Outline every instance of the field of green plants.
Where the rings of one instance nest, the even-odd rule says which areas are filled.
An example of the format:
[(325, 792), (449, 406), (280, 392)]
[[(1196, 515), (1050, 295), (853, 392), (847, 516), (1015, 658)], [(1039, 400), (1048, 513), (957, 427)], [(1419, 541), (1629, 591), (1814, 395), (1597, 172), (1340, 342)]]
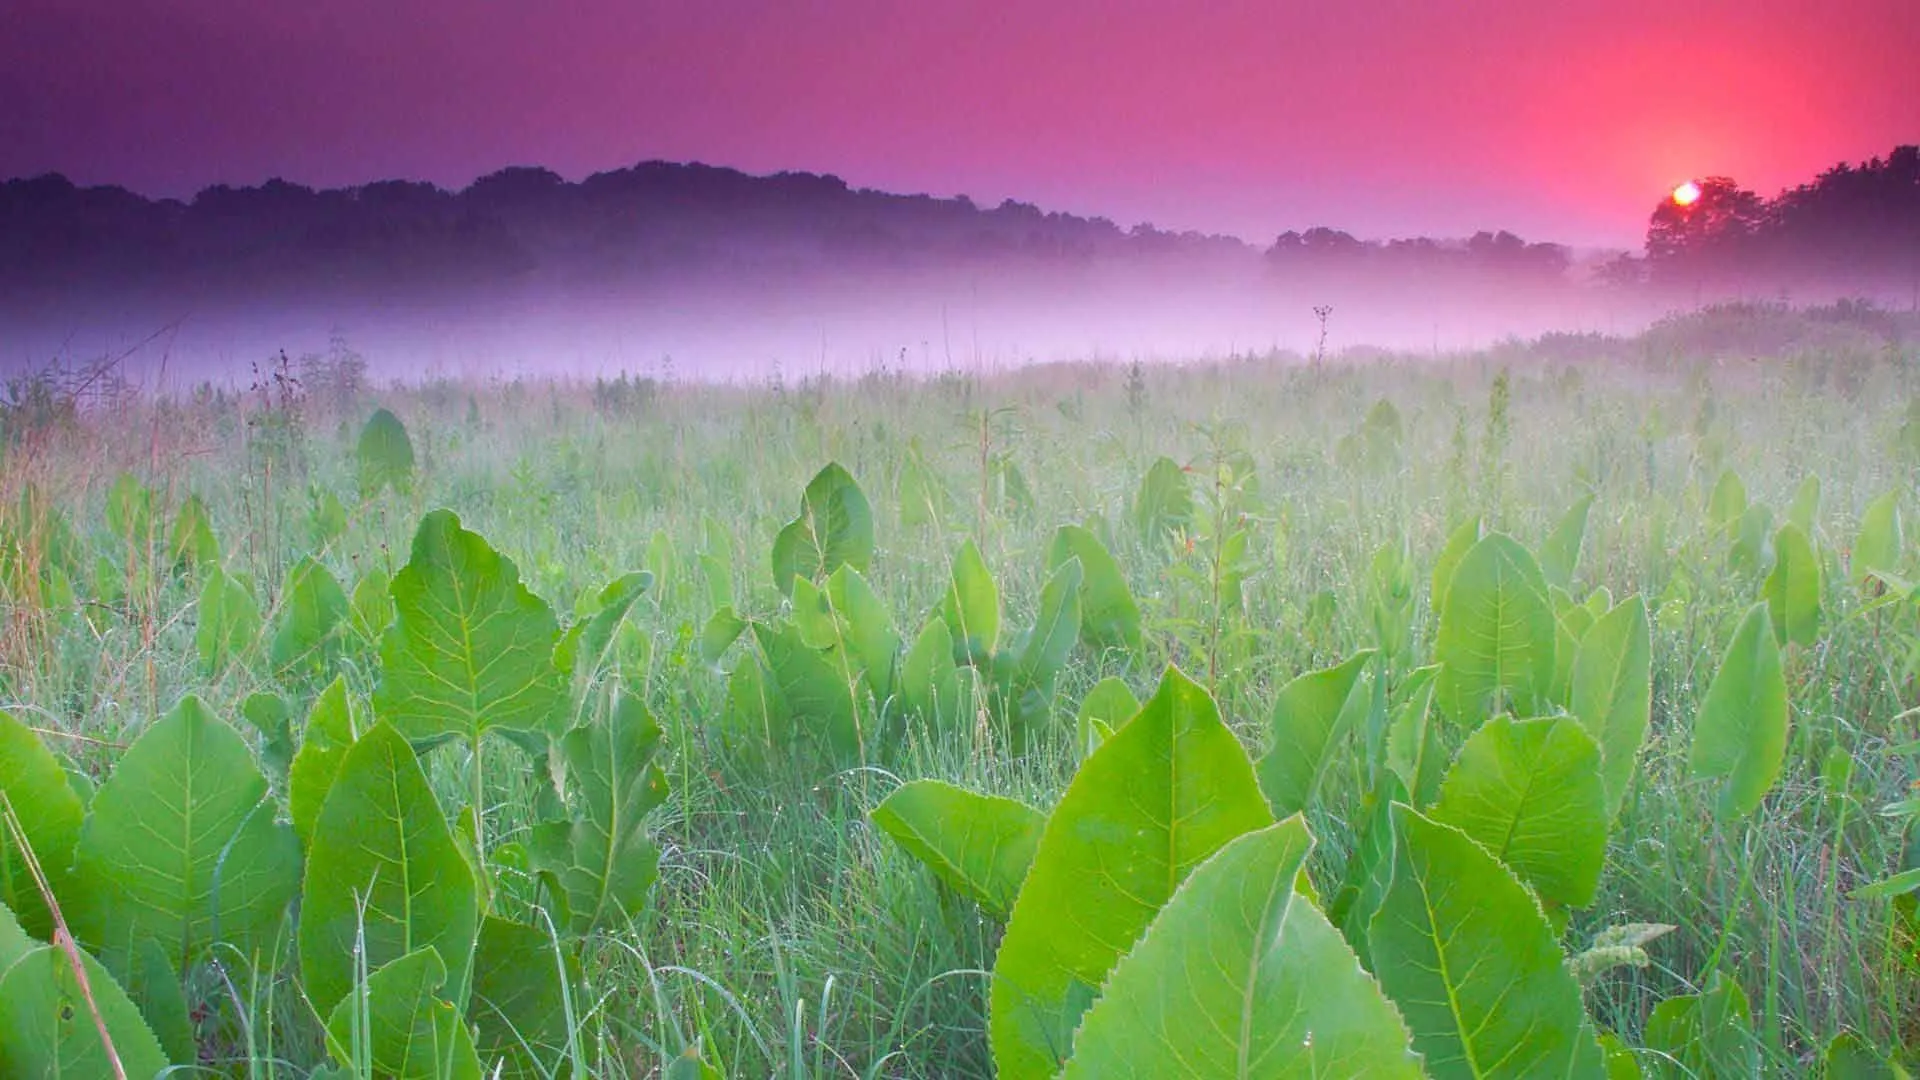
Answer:
[(1908, 1076), (1920, 1041), (1920, 551), (1910, 526), (1920, 468), (1920, 350), (1896, 337), (1789, 340), (1755, 356), (1721, 312), (1624, 342), (1550, 340), (1446, 358), (1043, 366), (1012, 372), (715, 387), (637, 379), (370, 385), (338, 355), (239, 389), (71, 399), (16, 382), (0, 415), (0, 1077), (1589, 1077)]

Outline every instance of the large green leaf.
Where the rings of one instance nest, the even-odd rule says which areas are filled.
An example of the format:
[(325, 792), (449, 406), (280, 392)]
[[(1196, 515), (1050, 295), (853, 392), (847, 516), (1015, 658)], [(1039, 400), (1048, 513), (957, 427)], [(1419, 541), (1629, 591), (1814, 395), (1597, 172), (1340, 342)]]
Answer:
[(1083, 699), (1076, 715), (1076, 752), (1082, 760), (1096, 750), (1101, 743), (1139, 711), (1141, 705), (1125, 681), (1116, 676), (1110, 676), (1092, 687)]
[(1790, 522), (1776, 533), (1774, 543), (1774, 565), (1763, 586), (1762, 595), (1767, 603), (1775, 634), (1781, 644), (1813, 645), (1819, 635), (1821, 578), (1818, 560), (1806, 535)]
[(1281, 689), (1272, 709), (1270, 748), (1255, 766), (1261, 788), (1277, 818), (1305, 810), (1312, 802), (1328, 762), (1345, 732), (1339, 726), (1347, 701), (1376, 652), (1366, 648), (1339, 665), (1295, 677)]
[(1657, 1065), (1655, 1075), (1680, 1080), (1731, 1080), (1761, 1075), (1747, 997), (1739, 984), (1714, 973), (1703, 993), (1670, 997), (1657, 1004), (1648, 1015), (1644, 1039)]
[(1232, 840), (1193, 872), (1114, 971), (1076, 1036), (1073, 1057), (1061, 1075), (1067, 1079), (1189, 1077), (1288, 1080), (1331, 1076), (1419, 1078), (1423, 1075), (1400, 1016), (1321, 912), (1293, 887), (1312, 840), (1298, 815)]
[(469, 1012), (476, 1028), (476, 1046), (485, 1060), (504, 1062), (502, 1076), (532, 1079), (560, 1075), (559, 1062), (568, 1047), (565, 980), (577, 979), (577, 967), (567, 949), (540, 928), (489, 916), (483, 919), (475, 952), (473, 989)]
[(1390, 719), (1385, 748), (1386, 765), (1396, 775), (1407, 793), (1410, 804), (1417, 809), (1426, 807), (1437, 795), (1448, 761), (1445, 749), (1440, 740), (1438, 726), (1431, 720), (1431, 706), (1437, 681), (1438, 666), (1429, 666), (1410, 672), (1403, 687), (1404, 699), (1394, 710)]
[(1616, 816), (1635, 775), (1638, 755), (1650, 722), (1652, 681), (1649, 619), (1644, 601), (1637, 596), (1624, 600), (1596, 622), (1582, 638), (1575, 655), (1570, 692), (1570, 711), (1600, 747), (1609, 820)]
[(1432, 820), (1455, 827), (1487, 849), (1547, 901), (1577, 908), (1592, 902), (1605, 859), (1608, 818), (1599, 747), (1572, 717), (1517, 721), (1496, 717), (1469, 737), (1446, 776)]
[(1096, 650), (1115, 648), (1137, 655), (1142, 648), (1141, 615), (1138, 605), (1117, 563), (1107, 549), (1091, 531), (1081, 526), (1067, 525), (1057, 529), (1048, 549), (1047, 565), (1051, 573), (1071, 559), (1078, 559), (1083, 569), (1080, 591), (1081, 618), (1080, 635), (1089, 647)]
[(144, 1079), (161, 1075), (170, 1060), (132, 1001), (104, 966), (87, 953), (79, 953), (84, 989), (68, 951), (32, 942), (18, 926), (9, 910), (0, 905), (0, 1075), (12, 1080), (59, 1080), (114, 1076), (113, 1069), (99, 1030), (103, 1023), (125, 1075)]
[(415, 462), (414, 450), (404, 424), (391, 412), (383, 408), (375, 411), (363, 427), (356, 448), (357, 481), (362, 498), (370, 498), (384, 488), (406, 493), (411, 487)]
[(335, 628), (348, 614), (348, 599), (338, 582), (325, 566), (309, 557), (298, 562), (289, 573), (269, 652), (270, 659), (276, 670), (286, 671), (315, 661)]
[(494, 551), (479, 534), (463, 529), (452, 511), (434, 510), (423, 519), (414, 539), (410, 560), (390, 583), (396, 618), (386, 631), (381, 644), (382, 675), (373, 699), (376, 716), (412, 740), (451, 735), (471, 739), (488, 730), (553, 731), (567, 716), (566, 686), (552, 659), (559, 628), (549, 605), (522, 585), (512, 560)]
[(1447, 597), (1453, 578), (1461, 562), (1482, 537), (1482, 519), (1476, 516), (1464, 522), (1450, 533), (1447, 541), (1437, 558), (1432, 573), (1430, 593), (1430, 607), (1436, 613), (1444, 611)]
[(1049, 819), (997, 954), (990, 1006), (990, 1036), (998, 1074), (1007, 1080), (1053, 1076), (1070, 1054), (1073, 1030), (1110, 971), (1192, 870), (1235, 836), (1272, 823), (1248, 759), (1205, 690), (1171, 667), (1151, 701), (1083, 764)]
[(1849, 568), (1854, 583), (1865, 582), (1874, 572), (1891, 573), (1901, 570), (1905, 557), (1904, 534), (1898, 491), (1890, 491), (1868, 504), (1862, 516), (1858, 533), (1852, 550)]
[[(0, 789), (42, 871), (50, 880), (70, 864), (84, 815), (84, 807), (60, 763), (33, 731), (6, 712), (0, 712)], [(0, 903), (18, 914), (22, 924), (36, 937), (50, 939), (53, 924), (45, 900), (6, 822), (5, 814), (0, 812)]]
[(857, 760), (863, 752), (864, 738), (859, 707), (853, 692), (857, 676), (832, 657), (808, 644), (794, 625), (789, 624), (776, 628), (756, 623), (753, 633), (762, 650), (790, 735), (801, 734), (820, 739), (841, 760)]
[(1555, 937), (1532, 894), (1490, 853), (1458, 830), (1434, 822), (1403, 806), (1394, 811), (1398, 846), (1392, 884), (1371, 927), (1370, 942), (1374, 973), (1404, 1016), (1429, 1074), (1437, 1079), (1495, 1077), (1567, 1077), (1597, 1080), (1604, 1075), (1601, 1051), (1584, 1011), (1579, 984), (1567, 969)]
[(1443, 665), (1436, 690), (1442, 712), (1457, 723), (1475, 727), (1498, 702), (1521, 714), (1532, 711), (1549, 688), (1554, 672), (1557, 627), (1542, 573), (1530, 553), (1510, 537), (1493, 533), (1475, 544), (1461, 561), (1447, 591), (1435, 645), (1435, 658)]
[(240, 733), (218, 719), (196, 698), (188, 697), (130, 746), (95, 796), (75, 851), (74, 896), (67, 913), (76, 935), (95, 947), (119, 947), (146, 937), (158, 942), (176, 970), (184, 970), (218, 940), (248, 951), (275, 931), (298, 882), (298, 847), (289, 827), (276, 823), (267, 785)]
[(554, 875), (565, 895), (568, 930), (583, 936), (598, 929), (622, 927), (643, 908), (657, 874), (660, 851), (644, 830), (645, 815), (665, 799), (668, 782), (656, 761), (662, 733), (641, 699), (621, 689), (607, 715), (569, 732), (556, 743), (577, 812), (571, 821), (536, 824), (528, 847), (535, 869)]
[(893, 693), (894, 676), (902, 642), (890, 613), (863, 576), (852, 567), (843, 565), (829, 577), (827, 592), (835, 616), (842, 626), (841, 637), (844, 646), (861, 670), (875, 701), (884, 703)]
[(1594, 496), (1589, 493), (1577, 500), (1542, 544), (1540, 554), (1540, 564), (1545, 581), (1550, 585), (1566, 590), (1571, 590)]
[(1731, 533), (1749, 508), (1747, 492), (1739, 475), (1729, 468), (1720, 474), (1710, 495), (1708, 506), (1708, 518), (1710, 523), (1723, 532)]
[(262, 622), (258, 607), (251, 592), (243, 581), (217, 568), (209, 572), (199, 595), (196, 646), (203, 673), (216, 674), (257, 640), (261, 632)]
[(303, 845), (310, 845), (314, 826), (346, 752), (357, 737), (361, 723), (356, 716), (343, 677), (336, 677), (315, 700), (308, 714), (300, 743), (289, 770), (288, 796), (289, 816)]
[(363, 991), (341, 999), (329, 1014), (326, 1033), (330, 1050), (342, 1065), (352, 1065), (357, 1059), (372, 1066), (373, 1075), (394, 1080), (481, 1080), (482, 1070), (473, 1042), (459, 1008), (439, 995), (449, 981), (449, 970), (435, 948), (424, 946), (369, 973)]
[(839, 463), (829, 463), (814, 476), (804, 491), (800, 515), (781, 530), (771, 551), (774, 582), (783, 594), (790, 591), (792, 579), (797, 576), (817, 582), (846, 564), (864, 572), (870, 566), (876, 547), (871, 506), (853, 478)]
[(1173, 459), (1161, 457), (1151, 464), (1133, 504), (1134, 523), (1143, 536), (1151, 540), (1163, 534), (1186, 526), (1194, 515), (1193, 501), (1185, 471)]
[(936, 780), (915, 780), (899, 787), (871, 811), (872, 822), (947, 884), (971, 899), (997, 918), (1006, 919), (1030, 867), (1047, 818), (1041, 812), (1015, 800), (973, 792)]
[(1694, 778), (1722, 780), (1717, 812), (1723, 820), (1737, 820), (1755, 811), (1777, 778), (1783, 763), (1789, 724), (1787, 691), (1778, 644), (1769, 623), (1766, 603), (1752, 605), (1737, 628), (1696, 717), (1688, 766)]
[(563, 673), (592, 677), (604, 666), (619, 628), (633, 607), (654, 582), (654, 575), (646, 570), (624, 574), (607, 585), (597, 594), (592, 614), (570, 626), (555, 648), (555, 666)]
[(966, 692), (969, 684), (955, 661), (953, 639), (944, 619), (937, 616), (930, 619), (902, 661), (900, 683), (901, 696), (908, 709), (919, 716), (936, 730), (951, 730), (972, 719)]
[(211, 523), (211, 515), (198, 495), (189, 494), (182, 502), (176, 514), (174, 526), (168, 546), (168, 555), (173, 566), (197, 571), (219, 565), (220, 558), (219, 544)]
[(976, 545), (969, 538), (954, 558), (951, 583), (938, 611), (953, 636), (955, 662), (967, 664), (985, 664), (999, 643), (1000, 604), (997, 586)]
[(306, 992), (320, 1013), (330, 1013), (354, 985), (356, 942), (363, 940), (366, 968), (375, 970), (425, 946), (433, 946), (452, 972), (453, 1002), (462, 1003), (479, 915), (474, 873), (457, 845), (411, 746), (390, 724), (377, 723), (352, 745), (342, 762), (316, 824), (306, 867), (299, 932), (300, 966)]

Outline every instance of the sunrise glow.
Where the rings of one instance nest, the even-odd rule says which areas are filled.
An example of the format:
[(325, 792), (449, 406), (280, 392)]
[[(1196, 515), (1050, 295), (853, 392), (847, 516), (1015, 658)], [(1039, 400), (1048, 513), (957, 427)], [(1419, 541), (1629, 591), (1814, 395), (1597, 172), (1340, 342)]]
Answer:
[(1702, 193), (1701, 188), (1694, 181), (1686, 181), (1675, 188), (1672, 194), (1672, 198), (1675, 204), (1683, 207), (1690, 206), (1698, 200)]

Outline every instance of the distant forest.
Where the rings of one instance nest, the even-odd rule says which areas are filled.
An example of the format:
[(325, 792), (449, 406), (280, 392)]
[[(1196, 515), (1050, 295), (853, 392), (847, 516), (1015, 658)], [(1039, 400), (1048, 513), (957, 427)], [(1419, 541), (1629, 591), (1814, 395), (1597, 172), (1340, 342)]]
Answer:
[[(1493, 231), (1462, 239), (1364, 240), (1332, 227), (1285, 232), (1263, 251), (1239, 239), (1059, 213), (1010, 199), (989, 209), (968, 200), (855, 189), (836, 176), (789, 172), (763, 177), (706, 165), (649, 162), (569, 182), (547, 169), (516, 166), (482, 177), (459, 191), (400, 180), (323, 191), (277, 179), (252, 187), (212, 186), (188, 200), (151, 199), (114, 186), (79, 187), (57, 174), (0, 182), (0, 286), (37, 292), (194, 288), (231, 294), (290, 289), (457, 289), (478, 283), (535, 280), (573, 286), (711, 275), (777, 278), (828, 271), (852, 272), (1024, 262), (1165, 261), (1242, 262), (1280, 276), (1486, 274), (1553, 281), (1576, 276), (1570, 249)], [(1920, 284), (1920, 147), (1904, 146), (1859, 165), (1841, 164), (1769, 200), (1722, 176), (1703, 180), (1701, 197), (1689, 207), (1664, 198), (1651, 214), (1644, 251), (1579, 268), (1579, 275), (1617, 286), (1706, 283), (1754, 287), (1819, 280), (1898, 289)]]

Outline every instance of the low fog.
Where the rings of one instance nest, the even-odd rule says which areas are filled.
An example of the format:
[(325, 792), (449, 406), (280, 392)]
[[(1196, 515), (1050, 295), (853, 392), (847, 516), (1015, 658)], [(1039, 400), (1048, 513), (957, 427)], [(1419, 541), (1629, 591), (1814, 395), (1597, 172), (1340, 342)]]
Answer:
[[(321, 191), (283, 182), (207, 189), (189, 201), (151, 200), (115, 187), (78, 187), (55, 175), (0, 184), (0, 367), (9, 372), (118, 360), (118, 374), (150, 390), (175, 390), (205, 381), (245, 386), (283, 354), (292, 360), (347, 351), (364, 358), (374, 381), (611, 375), (754, 382), (891, 372), (995, 371), (1033, 362), (1092, 359), (1174, 361), (1269, 353), (1334, 357), (1375, 349), (1435, 356), (1553, 332), (1631, 335), (1664, 314), (1731, 297), (1809, 303), (1854, 296), (1903, 310), (1920, 303), (1920, 264), (1884, 212), (1864, 222), (1872, 244), (1841, 230), (1762, 230), (1752, 193), (1712, 187), (1698, 206), (1656, 208), (1646, 253), (1580, 251), (1491, 230), (1462, 238), (1365, 239), (1322, 226), (1261, 243), (1062, 214), (1010, 200), (998, 206), (850, 188), (835, 177), (792, 172), (756, 178), (732, 170), (654, 162), (570, 182), (542, 169), (505, 169), (456, 192), (400, 181)], [(1915, 157), (1906, 147), (1847, 174), (1910, 189)]]

